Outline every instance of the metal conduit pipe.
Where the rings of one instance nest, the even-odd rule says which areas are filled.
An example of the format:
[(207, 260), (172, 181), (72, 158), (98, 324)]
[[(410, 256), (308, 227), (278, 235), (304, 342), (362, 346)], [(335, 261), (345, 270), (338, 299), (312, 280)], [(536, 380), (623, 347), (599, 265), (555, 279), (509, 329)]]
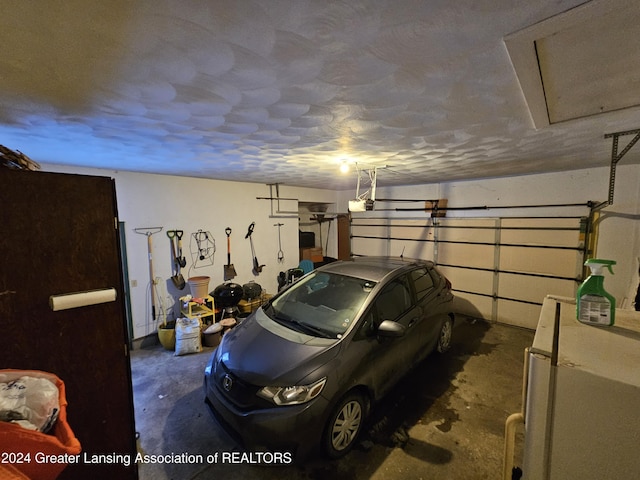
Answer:
[[(586, 206), (590, 207), (592, 202), (585, 202), (587, 203), (561, 204), (551, 204), (547, 205), (543, 204), (523, 205), (493, 206), (477, 206), (455, 207), (444, 207), (441, 209), (453, 209), (457, 210), (466, 209), (488, 209), (492, 208), (496, 209), (501, 208), (527, 208), (550, 207), (561, 207), (582, 206)], [(398, 202), (437, 202), (441, 199), (393, 199), (377, 198), (376, 201), (389, 203)]]
[(524, 424), (524, 415), (521, 413), (514, 413), (508, 417), (505, 423), (505, 440), (504, 453), (503, 476), (504, 480), (512, 480), (513, 476), (512, 471), (513, 473), (514, 461), (513, 461), (515, 450), (515, 439), (516, 427), (519, 425)]
[[(530, 216), (518, 215), (516, 216), (502, 217), (506, 219), (518, 219), (523, 220), (532, 219), (536, 220), (545, 219), (581, 219), (585, 216), (568, 215), (564, 216), (559, 215), (547, 216)], [(352, 216), (352, 221), (365, 220), (383, 220), (387, 221), (400, 220), (425, 220), (425, 217), (393, 217), (387, 216), (375, 217), (366, 215), (368, 216)], [(467, 220), (474, 220), (490, 218), (493, 219), (501, 217), (444, 217), (446, 218), (439, 218), (431, 225), (440, 225), (437, 221), (456, 220), (464, 219)], [(475, 228), (497, 228), (494, 226), (479, 226)], [(447, 226), (450, 228), (456, 228), (456, 226)], [(460, 226), (459, 228), (470, 228), (468, 227)]]
[[(514, 247), (531, 248), (556, 249), (565, 250), (574, 250), (582, 252), (585, 248), (581, 247), (555, 246), (539, 245), (513, 244), (506, 243), (484, 242), (453, 241), (449, 240), (438, 240), (438, 243), (446, 243), (471, 245), (494, 246)], [(431, 242), (435, 243), (436, 240), (416, 238), (396, 237), (386, 236), (388, 237), (376, 236), (352, 235), (349, 238), (361, 238), (366, 239), (406, 241), (425, 242)]]
[(398, 202), (436, 202), (440, 200), (441, 199), (393, 199), (377, 198), (376, 201), (381, 202), (385, 202), (389, 203)]
[(514, 466), (515, 444), (515, 437), (518, 426), (525, 424), (527, 388), (528, 386), (529, 359), (529, 348), (524, 349), (524, 360), (521, 405), (521, 411), (513, 414), (508, 417), (505, 423), (505, 438), (503, 464), (503, 480), (512, 480), (512, 473)]
[(396, 208), (382, 209), (376, 208), (376, 211), (462, 211), (502, 209), (517, 209), (540, 208), (560, 208), (583, 207), (591, 208), (594, 203), (590, 201), (585, 203), (557, 204), (546, 204), (522, 205), (486, 206), (488, 205), (480, 206), (447, 207), (419, 208)]
[[(419, 228), (432, 227), (442, 229), (467, 229), (490, 230), (515, 230), (538, 231), (576, 231), (580, 230), (580, 227), (509, 227), (487, 226), (475, 226), (453, 225), (443, 225), (438, 223), (430, 225), (410, 224), (387, 224), (365, 223), (354, 223), (352, 227), (373, 227), (396, 228)], [(583, 217), (548, 217), (555, 219), (559, 218), (570, 219), (580, 219)], [(523, 219), (544, 219), (545, 217), (520, 217)], [(518, 218), (516, 217), (509, 217), (509, 219)]]

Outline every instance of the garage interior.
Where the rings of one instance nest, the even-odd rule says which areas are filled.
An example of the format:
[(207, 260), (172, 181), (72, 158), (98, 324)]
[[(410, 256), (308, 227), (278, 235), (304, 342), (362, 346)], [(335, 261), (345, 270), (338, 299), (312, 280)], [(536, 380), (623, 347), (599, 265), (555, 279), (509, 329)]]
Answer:
[[(184, 315), (181, 299), (191, 291), (174, 280), (208, 277), (208, 291), (229, 281), (227, 265), (235, 267), (234, 283), (259, 285), (265, 298), (278, 292), (282, 273), (297, 269), (304, 258), (319, 263), (363, 255), (388, 255), (432, 259), (453, 284), (457, 316), (453, 349), (441, 358), (430, 358), (407, 376), (374, 413), (356, 449), (342, 460), (281, 467), (93, 463), (69, 464), (58, 478), (269, 478), (286, 475), (291, 478), (511, 478), (527, 454), (527, 422), (515, 420), (514, 452), (508, 451), (507, 419), (524, 411), (527, 356), (543, 316), (554, 302), (567, 308), (588, 273), (583, 264), (589, 258), (615, 259), (614, 275), (606, 274), (605, 289), (615, 297), (621, 323), (605, 331), (625, 342), (638, 341), (636, 298), (639, 282), (640, 220), (640, 88), (640, 7), (630, 1), (441, 2), (240, 0), (140, 2), (71, 0), (57, 6), (4, 1), (0, 85), (0, 172), (4, 202), (0, 246), (7, 256), (0, 280), (0, 311), (12, 342), (2, 351), (1, 368), (53, 372), (66, 383), (67, 418), (84, 451), (91, 454), (237, 451), (202, 404), (202, 370), (214, 347), (205, 345), (202, 352), (180, 355), (158, 343), (161, 327)], [(622, 449), (614, 466), (587, 450), (572, 453), (572, 472), (557, 470), (561, 457), (547, 456), (521, 478), (603, 478), (639, 467), (635, 456)], [(637, 400), (640, 375), (624, 373), (636, 363), (635, 353), (619, 354), (607, 343), (592, 356), (598, 365), (618, 365), (612, 379)], [(116, 300), (56, 312), (50, 297), (97, 291), (114, 291)], [(621, 413), (623, 400), (599, 442), (613, 442), (638, 426), (640, 417)], [(183, 232), (180, 248), (185, 265), (176, 269), (169, 232)], [(566, 429), (571, 441), (590, 437), (575, 425)], [(575, 405), (590, 405), (582, 396)]]

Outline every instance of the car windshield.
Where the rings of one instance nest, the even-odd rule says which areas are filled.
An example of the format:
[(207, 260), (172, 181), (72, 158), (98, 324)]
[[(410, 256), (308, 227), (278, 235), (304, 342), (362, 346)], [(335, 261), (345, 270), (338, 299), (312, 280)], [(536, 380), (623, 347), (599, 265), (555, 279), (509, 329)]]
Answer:
[(294, 284), (281, 295), (273, 300), (265, 310), (266, 314), (275, 321), (290, 328), (316, 337), (333, 338), (340, 338), (348, 329), (353, 322), (358, 312), (376, 283), (363, 279), (323, 272), (312, 272)]

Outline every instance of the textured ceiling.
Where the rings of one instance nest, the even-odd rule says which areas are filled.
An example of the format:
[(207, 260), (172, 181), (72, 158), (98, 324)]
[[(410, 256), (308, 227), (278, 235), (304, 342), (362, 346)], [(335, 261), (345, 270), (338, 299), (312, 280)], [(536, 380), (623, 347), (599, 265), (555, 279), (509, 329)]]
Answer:
[[(0, 143), (39, 162), (266, 183), (342, 189), (355, 187), (355, 173), (341, 177), (337, 168), (342, 161), (355, 162), (362, 168), (387, 166), (378, 172), (378, 185), (426, 183), (565, 170), (610, 164), (611, 142), (604, 134), (640, 128), (640, 111), (636, 106), (536, 128), (504, 40), (509, 35), (580, 5), (582, 0), (342, 0), (180, 0), (116, 1), (72, 0), (47, 2), (0, 0), (3, 17), (0, 39)], [(622, 65), (606, 74), (638, 81), (640, 74)], [(631, 151), (624, 162), (639, 162), (639, 155)], [(623, 0), (607, 0), (608, 4), (631, 4)]]

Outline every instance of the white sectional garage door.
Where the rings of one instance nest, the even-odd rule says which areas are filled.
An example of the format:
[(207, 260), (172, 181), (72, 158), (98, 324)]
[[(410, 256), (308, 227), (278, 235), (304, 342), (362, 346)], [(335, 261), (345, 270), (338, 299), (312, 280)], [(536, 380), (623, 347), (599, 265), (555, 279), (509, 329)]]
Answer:
[(351, 218), (351, 250), (354, 255), (393, 255), (433, 260), (453, 284), (457, 311), (473, 317), (535, 329), (543, 298), (548, 294), (574, 296), (581, 277), (584, 254), (586, 217), (536, 218), (527, 217), (509, 218), (381, 218)]

